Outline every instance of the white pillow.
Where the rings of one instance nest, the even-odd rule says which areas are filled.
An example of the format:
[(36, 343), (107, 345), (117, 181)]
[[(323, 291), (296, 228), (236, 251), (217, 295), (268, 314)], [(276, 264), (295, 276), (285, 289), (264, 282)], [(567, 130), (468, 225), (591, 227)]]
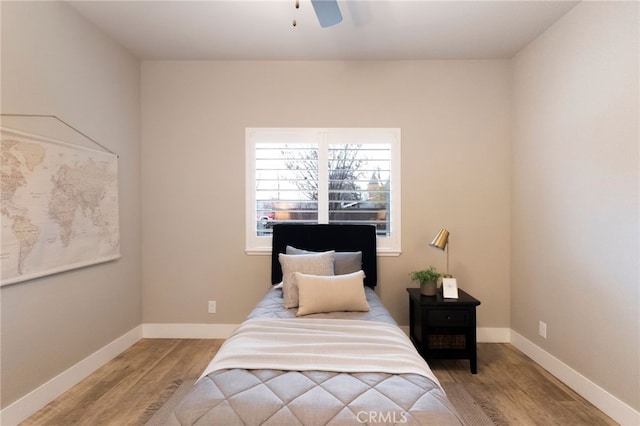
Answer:
[(297, 272), (314, 275), (325, 276), (334, 274), (334, 251), (330, 251), (322, 253), (307, 255), (288, 255), (280, 253), (279, 258), (283, 275), (283, 296), (285, 308), (292, 308), (298, 306), (298, 290), (294, 274)]
[(349, 274), (330, 276), (320, 276), (303, 274), (298, 272), (294, 274), (297, 283), (299, 294), (299, 305), (297, 315), (301, 316), (315, 313), (343, 311), (369, 311), (370, 307), (366, 299), (363, 282), (364, 276), (363, 270)]

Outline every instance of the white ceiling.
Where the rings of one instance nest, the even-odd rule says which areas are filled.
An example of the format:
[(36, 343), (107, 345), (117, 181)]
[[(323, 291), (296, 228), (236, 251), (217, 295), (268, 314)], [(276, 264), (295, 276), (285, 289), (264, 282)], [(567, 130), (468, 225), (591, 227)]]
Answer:
[[(488, 1), (368, 0), (338, 0), (344, 21), (333, 27), (321, 28), (309, 0), (300, 0), (300, 9), (295, 9), (295, 0), (146, 1), (69, 1), (70, 5), (89, 20), (140, 58), (146, 60), (298, 60), (479, 59), (510, 58), (550, 26), (577, 3), (573, 1)], [(295, 18), (297, 26), (291, 25)]]

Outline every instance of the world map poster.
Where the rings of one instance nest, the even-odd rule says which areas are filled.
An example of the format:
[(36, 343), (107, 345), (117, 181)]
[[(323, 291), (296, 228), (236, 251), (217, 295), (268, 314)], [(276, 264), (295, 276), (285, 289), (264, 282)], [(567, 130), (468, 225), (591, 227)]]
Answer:
[(6, 285), (97, 263), (109, 261), (120, 257), (118, 189), (118, 158), (114, 154), (5, 128), (0, 128), (1, 214), (0, 285)]

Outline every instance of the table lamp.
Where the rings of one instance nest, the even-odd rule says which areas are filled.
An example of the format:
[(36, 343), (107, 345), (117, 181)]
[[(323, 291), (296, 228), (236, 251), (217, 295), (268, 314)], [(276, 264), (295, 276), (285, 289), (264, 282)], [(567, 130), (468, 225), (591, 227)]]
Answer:
[(429, 246), (435, 247), (442, 250), (446, 250), (447, 264), (446, 269), (446, 273), (443, 277), (442, 286), (443, 294), (443, 298), (447, 298), (458, 299), (458, 291), (456, 279), (449, 274), (449, 246), (448, 242), (449, 238), (449, 232), (445, 229), (441, 229), (431, 242)]
[(449, 276), (449, 246), (448, 242), (449, 238), (449, 232), (445, 229), (441, 229), (438, 233), (433, 239), (429, 245), (437, 248), (444, 251), (446, 250), (446, 275)]

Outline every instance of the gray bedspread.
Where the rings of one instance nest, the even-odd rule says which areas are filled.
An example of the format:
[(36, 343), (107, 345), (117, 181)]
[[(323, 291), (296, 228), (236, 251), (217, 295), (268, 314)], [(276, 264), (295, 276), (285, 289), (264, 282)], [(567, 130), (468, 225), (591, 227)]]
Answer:
[[(370, 312), (338, 312), (311, 314), (300, 318), (302, 320), (309, 318), (351, 319), (377, 321), (384, 322), (396, 325), (397, 324), (383, 304), (373, 289), (365, 286), (365, 294), (370, 307)], [(247, 317), (247, 319), (258, 318), (266, 319), (269, 318), (296, 318), (297, 308), (284, 308), (283, 304), (282, 291), (277, 289), (270, 289)]]
[[(218, 370), (200, 379), (172, 413), (169, 424), (180, 425), (354, 425), (362, 424), (379, 425), (458, 425), (462, 423), (450, 402), (438, 384), (422, 375), (412, 374), (365, 373), (344, 373), (325, 371), (290, 371), (263, 369), (248, 370), (242, 369)], [(373, 290), (367, 288), (366, 295), (372, 310), (368, 312), (343, 312), (327, 314), (317, 314), (302, 318), (337, 318), (371, 320), (374, 328), (376, 321), (396, 324)], [(295, 318), (296, 309), (284, 309), (281, 290), (271, 289), (250, 314), (248, 318)]]

